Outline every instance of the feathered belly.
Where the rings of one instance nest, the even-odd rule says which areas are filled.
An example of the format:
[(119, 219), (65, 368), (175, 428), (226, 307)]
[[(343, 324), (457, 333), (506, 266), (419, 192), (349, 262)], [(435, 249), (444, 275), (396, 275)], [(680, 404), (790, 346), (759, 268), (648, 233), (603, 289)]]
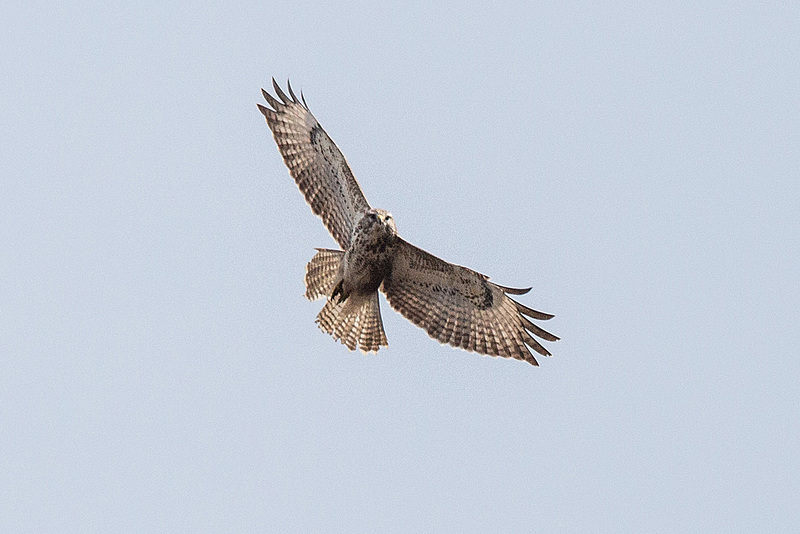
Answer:
[(371, 257), (355, 256), (352, 260), (346, 264), (343, 283), (349, 291), (362, 294), (377, 291), (388, 271), (389, 262), (384, 258), (375, 258)]
[(378, 290), (391, 265), (391, 250), (386, 247), (353, 247), (346, 253), (344, 266), (343, 281), (345, 288), (349, 292), (364, 294), (371, 293)]

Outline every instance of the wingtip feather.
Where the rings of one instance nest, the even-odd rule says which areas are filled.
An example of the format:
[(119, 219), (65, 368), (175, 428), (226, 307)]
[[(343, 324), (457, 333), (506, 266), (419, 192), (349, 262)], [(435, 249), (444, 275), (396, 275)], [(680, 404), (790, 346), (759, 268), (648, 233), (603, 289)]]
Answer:
[(504, 292), (508, 294), (519, 295), (526, 294), (531, 291), (532, 287), (524, 288), (515, 288), (507, 287), (496, 284), (494, 284)]
[(283, 91), (277, 83), (273, 77), (273, 86), (278, 97), (284, 103), (282, 104), (288, 105), (291, 101), (289, 98)]
[(532, 318), (540, 320), (548, 320), (554, 317), (554, 315), (534, 310), (512, 299), (511, 300), (514, 304), (519, 312)]
[[(551, 353), (546, 349), (534, 338), (529, 334), (525, 340), (525, 344), (541, 355), (547, 357), (551, 356)], [(532, 359), (534, 357), (531, 355)]]
[(270, 94), (265, 90), (262, 87), (262, 94), (265, 99), (272, 108), (275, 112), (276, 111), (280, 108), (281, 104)]
[(265, 118), (267, 118), (269, 113), (273, 111), (271, 110), (259, 103), (257, 103), (257, 107), (262, 114), (263, 114)]
[(287, 78), (287, 87), (290, 95), (294, 103), (298, 103), (298, 100), (296, 96), (293, 91), (290, 81)]
[(523, 316), (519, 316), (522, 320), (524, 328), (525, 328), (535, 335), (539, 337), (548, 341), (554, 342), (559, 340), (560, 338), (546, 331), (540, 327), (536, 325)]
[[(521, 347), (519, 349), (519, 358), (527, 362), (536, 367), (539, 367), (539, 364), (534, 355), (530, 351), (528, 346), (528, 342), (527, 338), (524, 342), (520, 342)], [(539, 351), (535, 346), (533, 350)]]

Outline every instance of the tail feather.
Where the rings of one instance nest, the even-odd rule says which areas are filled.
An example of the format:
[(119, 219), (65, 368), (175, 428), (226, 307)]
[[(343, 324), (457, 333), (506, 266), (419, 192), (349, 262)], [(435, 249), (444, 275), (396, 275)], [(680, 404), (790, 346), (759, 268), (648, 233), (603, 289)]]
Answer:
[(383, 328), (379, 305), (378, 292), (361, 297), (356, 295), (351, 295), (346, 302), (336, 302), (329, 300), (318, 315), (316, 321), (321, 329), (343, 343), (351, 350), (358, 348), (364, 353), (373, 352), (378, 352), (381, 346), (388, 346), (388, 342)]
[(380, 346), (388, 346), (388, 343), (383, 326), (379, 303), (378, 293), (376, 292), (372, 296), (373, 303), (369, 307), (368, 313), (364, 314), (364, 325), (359, 342), (362, 347), (374, 347), (376, 353)]
[(318, 249), (317, 253), (307, 265), (306, 268), (305, 280), (306, 290), (305, 297), (310, 300), (315, 300), (319, 298), (330, 296), (338, 281), (339, 270), (345, 252), (337, 250), (323, 249)]

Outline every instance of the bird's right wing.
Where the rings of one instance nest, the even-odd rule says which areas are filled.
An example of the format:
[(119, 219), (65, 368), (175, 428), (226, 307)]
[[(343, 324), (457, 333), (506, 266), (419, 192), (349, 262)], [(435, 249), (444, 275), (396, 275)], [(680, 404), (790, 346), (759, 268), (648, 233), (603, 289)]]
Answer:
[(258, 108), (265, 117), (285, 163), (314, 213), (322, 218), (323, 222), (343, 250), (348, 249), (353, 228), (360, 218), (370, 207), (342, 153), (313, 116), (302, 98), (298, 99), (288, 85), (289, 97), (284, 93), (273, 79), (273, 87), (280, 101), (262, 89), (262, 93), (270, 107), (258, 104)]
[(500, 286), (490, 282), (486, 276), (465, 267), (449, 263), (410, 244), (398, 237), (396, 253), (392, 268), (383, 283), (383, 290), (391, 306), (438, 341), (482, 354), (525, 360), (534, 365), (538, 365), (528, 347), (545, 356), (551, 355), (531, 334), (552, 342), (560, 339), (531, 322), (526, 316), (541, 320), (551, 319), (552, 315), (530, 309), (510, 298), (508, 294), (517, 295), (527, 293), (529, 289), (517, 289)]

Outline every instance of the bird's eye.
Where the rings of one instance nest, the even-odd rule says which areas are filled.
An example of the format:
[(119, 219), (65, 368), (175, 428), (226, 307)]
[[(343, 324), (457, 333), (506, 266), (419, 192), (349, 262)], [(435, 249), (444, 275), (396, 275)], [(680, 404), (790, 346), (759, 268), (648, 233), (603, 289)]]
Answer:
[(385, 218), (385, 220), (392, 220), (392, 216), (390, 215), (386, 215)]

